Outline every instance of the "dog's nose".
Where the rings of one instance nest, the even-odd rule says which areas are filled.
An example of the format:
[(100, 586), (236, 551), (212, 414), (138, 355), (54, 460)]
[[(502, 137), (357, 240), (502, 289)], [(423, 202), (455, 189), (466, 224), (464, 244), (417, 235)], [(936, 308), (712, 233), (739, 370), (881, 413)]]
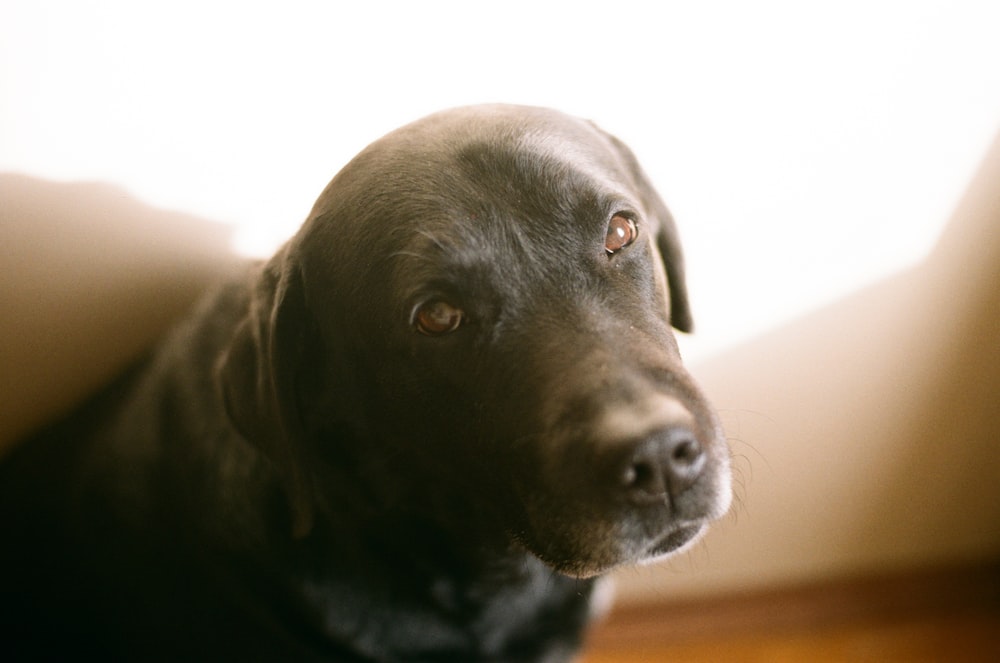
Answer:
[(633, 450), (622, 475), (627, 498), (638, 505), (663, 501), (668, 495), (672, 498), (677, 497), (697, 479), (705, 464), (705, 452), (693, 432), (685, 427), (672, 427), (658, 431), (642, 440)]

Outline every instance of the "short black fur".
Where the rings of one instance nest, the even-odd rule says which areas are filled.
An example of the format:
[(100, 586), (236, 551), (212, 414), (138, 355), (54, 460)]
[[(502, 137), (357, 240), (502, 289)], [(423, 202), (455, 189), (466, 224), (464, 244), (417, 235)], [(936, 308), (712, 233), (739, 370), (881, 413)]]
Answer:
[[(0, 464), (0, 588), (0, 659), (444, 661), (567, 661), (582, 643), (595, 578), (616, 567), (655, 558), (690, 542), (728, 507), (728, 452), (714, 413), (681, 364), (670, 326), (691, 327), (674, 222), (626, 147), (589, 123), (542, 109), (488, 105), (439, 113), (392, 133), (367, 148), (332, 180), (298, 234), (272, 258), (217, 288), (155, 351), (69, 417), (25, 441)], [(413, 311), (438, 299), (463, 312), (461, 327), (435, 338), (417, 332)], [(609, 219), (619, 212), (636, 221), (635, 244), (612, 255), (603, 248)]]

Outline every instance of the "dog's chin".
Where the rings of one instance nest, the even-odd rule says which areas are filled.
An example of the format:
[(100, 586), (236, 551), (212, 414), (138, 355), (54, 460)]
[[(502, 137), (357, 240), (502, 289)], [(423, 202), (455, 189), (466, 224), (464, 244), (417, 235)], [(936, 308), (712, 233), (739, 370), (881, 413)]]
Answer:
[(697, 543), (708, 529), (708, 522), (698, 522), (683, 525), (667, 531), (637, 546), (625, 546), (632, 549), (629, 553), (622, 552), (613, 556), (590, 560), (579, 558), (554, 560), (543, 555), (535, 554), (556, 571), (567, 576), (584, 579), (603, 575), (617, 568), (629, 565), (649, 565), (687, 551)]
[(708, 529), (708, 523), (697, 523), (678, 528), (667, 533), (652, 543), (637, 561), (640, 564), (646, 565), (655, 563), (688, 550), (698, 542)]

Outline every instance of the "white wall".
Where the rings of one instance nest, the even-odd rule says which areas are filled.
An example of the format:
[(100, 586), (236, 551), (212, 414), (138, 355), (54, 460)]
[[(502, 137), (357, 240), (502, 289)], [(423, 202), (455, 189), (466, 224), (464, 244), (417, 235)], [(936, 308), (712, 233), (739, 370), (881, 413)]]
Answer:
[(293, 231), (328, 178), (364, 144), (398, 125), (441, 107), (485, 101), (505, 101), (553, 106), (597, 120), (633, 145), (674, 210), (686, 240), (699, 333), (684, 343), (688, 357), (699, 358), (910, 264), (926, 253), (1000, 122), (1000, 4), (946, 0), (804, 2), (509, 2), (494, 4), (459, 2), (172, 2), (4, 0), (0, 13), (0, 168), (56, 178), (98, 179), (121, 185), (150, 203), (234, 224), (238, 249), (264, 253)]

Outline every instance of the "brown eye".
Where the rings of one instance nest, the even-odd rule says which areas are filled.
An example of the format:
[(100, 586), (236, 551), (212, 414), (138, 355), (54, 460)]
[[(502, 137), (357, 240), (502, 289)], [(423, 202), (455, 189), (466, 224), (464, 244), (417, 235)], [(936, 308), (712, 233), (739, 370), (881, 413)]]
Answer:
[(633, 220), (621, 214), (616, 214), (612, 218), (608, 226), (605, 242), (605, 249), (609, 255), (614, 254), (634, 242), (638, 234), (637, 226)]
[(440, 336), (454, 331), (461, 325), (464, 315), (463, 311), (446, 302), (439, 300), (435, 300), (421, 306), (417, 310), (414, 317), (414, 323), (418, 331), (429, 336)]

